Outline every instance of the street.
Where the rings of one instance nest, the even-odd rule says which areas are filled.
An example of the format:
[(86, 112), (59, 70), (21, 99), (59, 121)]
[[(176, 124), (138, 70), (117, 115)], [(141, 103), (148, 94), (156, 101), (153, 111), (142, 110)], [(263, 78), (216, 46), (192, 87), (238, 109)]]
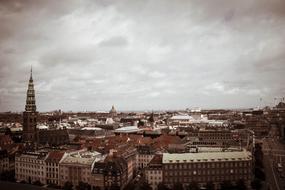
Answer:
[[(264, 167), (266, 175), (266, 181), (271, 190), (281, 190), (285, 189), (285, 179), (284, 177), (285, 173), (284, 169), (285, 161), (285, 145), (279, 142), (277, 133), (276, 128), (272, 128), (270, 132), (268, 137), (263, 139), (262, 142), (263, 151), (264, 155)], [(278, 162), (279, 164), (280, 162), (283, 167), (283, 171), (278, 171), (277, 168)]]
[(55, 190), (53, 189), (43, 187), (41, 187), (34, 185), (28, 184), (16, 183), (4, 181), (0, 181), (0, 185), (1, 189), (8, 190), (6, 189), (11, 189), (11, 190), (15, 189), (28, 190)]

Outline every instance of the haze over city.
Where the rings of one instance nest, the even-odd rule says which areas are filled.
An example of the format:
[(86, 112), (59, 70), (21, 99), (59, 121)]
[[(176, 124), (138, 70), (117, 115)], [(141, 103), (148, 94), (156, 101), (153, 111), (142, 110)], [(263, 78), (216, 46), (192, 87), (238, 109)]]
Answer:
[(284, 85), (285, 57), (285, 1), (273, 0), (245, 0), (233, 2), (224, 0), (208, 1), (164, 1), (160, 0), (150, 1), (71, 1), (13, 1), (0, 1), (0, 111), (23, 111), (31, 64), (33, 69), (37, 106), (39, 111), (46, 111), (58, 109), (80, 111), (109, 110), (113, 103), (118, 110), (184, 109), (188, 107), (217, 108), (245, 108), (268, 105), (273, 106), (274, 98), (283, 98), (285, 91)]

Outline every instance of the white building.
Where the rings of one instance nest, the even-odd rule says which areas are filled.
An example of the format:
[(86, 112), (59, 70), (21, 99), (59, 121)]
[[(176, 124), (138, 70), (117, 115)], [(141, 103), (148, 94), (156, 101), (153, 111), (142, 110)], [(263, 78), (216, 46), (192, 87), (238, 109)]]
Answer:
[(28, 152), (18, 155), (16, 155), (15, 160), (15, 177), (17, 181), (24, 181), (29, 183), (33, 183), (37, 181), (41, 182), (42, 184), (46, 184), (46, 168), (45, 159), (47, 155), (47, 153), (37, 152)]
[(85, 148), (81, 150), (69, 153), (61, 160), (59, 164), (60, 166), (60, 175), (59, 182), (60, 186), (64, 186), (65, 182), (70, 182), (74, 185), (72, 186), (77, 186), (80, 182), (89, 183), (90, 185), (91, 176), (91, 172), (95, 161), (98, 161), (102, 159), (102, 155), (98, 152), (94, 151), (87, 151)]

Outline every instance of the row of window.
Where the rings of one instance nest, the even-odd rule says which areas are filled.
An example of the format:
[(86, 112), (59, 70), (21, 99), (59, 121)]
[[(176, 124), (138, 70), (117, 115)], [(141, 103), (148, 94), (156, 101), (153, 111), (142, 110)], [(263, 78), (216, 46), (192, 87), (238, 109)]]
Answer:
[(29, 168), (42, 169), (43, 171), (44, 167), (43, 166), (35, 165), (28, 164), (16, 163), (16, 167), (24, 167)]
[(161, 180), (163, 178), (160, 176), (150, 176), (149, 179), (152, 180)]
[(246, 174), (250, 173), (249, 169), (227, 169), (223, 170), (206, 170), (188, 171), (165, 171), (165, 176), (181, 176), (198, 175), (213, 175), (218, 174), (216, 175), (222, 174), (220, 175), (227, 174)]
[(47, 171), (56, 171), (57, 173), (58, 169), (59, 168), (47, 168)]
[(176, 177), (172, 178), (170, 177), (164, 178), (164, 182), (167, 183), (174, 183), (178, 182), (183, 183), (188, 183), (192, 181), (202, 182), (213, 181), (211, 182), (224, 181), (228, 180), (232, 181), (242, 179), (246, 180), (250, 179), (250, 176), (245, 175), (243, 176), (234, 176), (227, 175), (223, 176), (214, 176), (200, 177), (202, 176), (196, 177), (190, 177), (192, 178), (186, 177)]
[(44, 178), (30, 176), (19, 174), (15, 176), (17, 177), (16, 178), (21, 180), (22, 179), (27, 180), (25, 181), (29, 181), (29, 177), (32, 182), (35, 181), (44, 181)]
[(19, 158), (21, 157), (17, 158), (16, 156), (15, 161), (22, 162), (33, 163), (40, 164), (44, 164), (44, 161), (42, 160), (38, 160), (26, 158)]
[(16, 173), (24, 173), (34, 175), (44, 175), (44, 172), (42, 171), (34, 170), (36, 171), (32, 170), (26, 169), (19, 168), (21, 169), (17, 168), (16, 167), (16, 171), (15, 169)]
[(164, 167), (166, 169), (183, 169), (200, 168), (215, 168), (232, 167), (248, 167), (250, 166), (250, 162), (216, 162), (218, 163), (213, 162), (211, 163), (185, 163), (169, 164), (165, 164)]
[(150, 170), (149, 173), (152, 174), (161, 174), (163, 172), (160, 170)]
[(58, 178), (58, 174), (51, 173), (47, 173), (47, 177), (52, 178)]
[(46, 165), (49, 166), (58, 166), (58, 164), (57, 163), (47, 162)]

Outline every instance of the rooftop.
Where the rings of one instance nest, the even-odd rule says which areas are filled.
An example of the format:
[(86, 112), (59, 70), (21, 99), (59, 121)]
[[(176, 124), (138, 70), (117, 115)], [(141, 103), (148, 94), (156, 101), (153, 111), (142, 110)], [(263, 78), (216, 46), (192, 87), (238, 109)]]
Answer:
[(52, 151), (51, 153), (50, 151), (46, 159), (47, 162), (57, 162), (57, 163), (61, 160), (65, 153), (62, 151)]
[(100, 160), (101, 158), (101, 154), (99, 152), (93, 151), (82, 150), (74, 152), (68, 154), (61, 162), (61, 163), (66, 164), (73, 164), (78, 163), (76, 164), (90, 165), (95, 161)]
[(252, 156), (250, 152), (245, 150), (241, 150), (243, 151), (239, 151), (211, 152), (207, 152), (187, 153), (173, 153), (175, 154), (165, 153), (163, 155), (163, 163), (179, 163), (187, 162), (185, 163), (194, 162), (215, 162), (224, 161), (251, 160)]
[(120, 128), (113, 130), (117, 133), (128, 133), (141, 131), (143, 129), (140, 129), (136, 126), (129, 126)]
[(188, 115), (177, 115), (173, 116), (169, 119), (176, 120), (189, 120), (194, 119), (190, 116)]
[(150, 168), (157, 167), (158, 167), (162, 166), (162, 162), (163, 156), (162, 154), (156, 154), (150, 162), (149, 165)]

